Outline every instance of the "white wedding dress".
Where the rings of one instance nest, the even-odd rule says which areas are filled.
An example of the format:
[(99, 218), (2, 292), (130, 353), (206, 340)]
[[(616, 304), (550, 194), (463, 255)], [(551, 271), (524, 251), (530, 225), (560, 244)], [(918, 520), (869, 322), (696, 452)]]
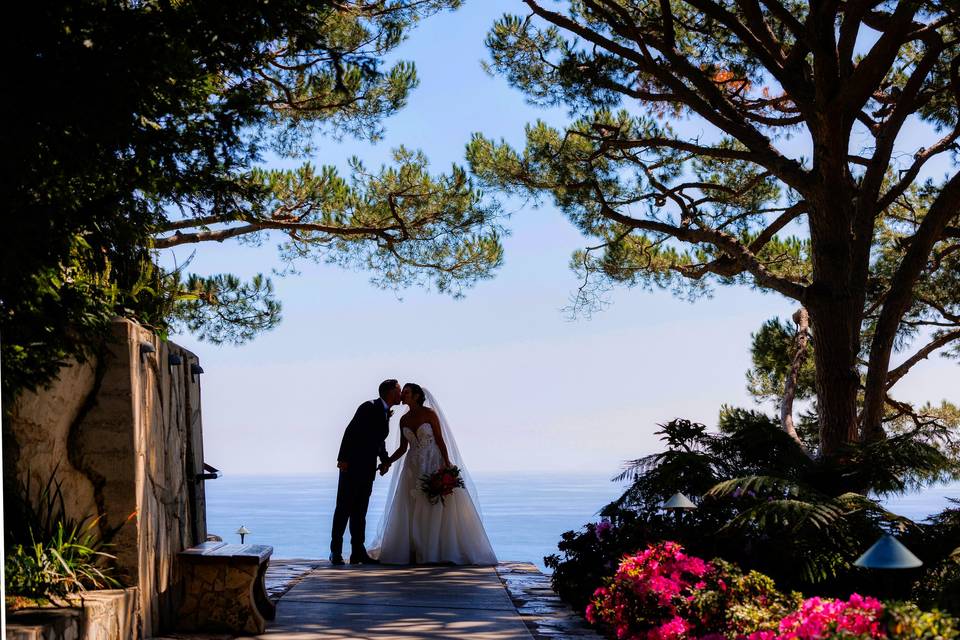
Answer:
[(400, 436), (407, 440), (408, 450), (394, 467), (383, 518), (370, 555), (387, 564), (451, 563), (461, 565), (496, 565), (497, 559), (482, 523), (476, 499), (476, 493), (445, 420), (434, 398), (425, 389), (426, 405), (433, 409), (440, 419), (441, 430), (451, 463), (459, 467), (466, 487), (456, 489), (440, 503), (432, 504), (420, 488), (419, 477), (436, 471), (442, 466), (442, 456), (429, 423), (402, 428)]

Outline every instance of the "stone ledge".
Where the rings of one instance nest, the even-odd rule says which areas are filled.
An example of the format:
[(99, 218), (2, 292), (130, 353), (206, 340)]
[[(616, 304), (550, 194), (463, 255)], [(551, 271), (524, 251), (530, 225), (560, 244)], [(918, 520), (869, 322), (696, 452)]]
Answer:
[(518, 612), (533, 637), (539, 640), (562, 640), (572, 638), (594, 640), (603, 640), (601, 636), (577, 613), (558, 597), (552, 588), (549, 577), (543, 574), (534, 564), (527, 562), (501, 562), (497, 567), (497, 573)]
[(139, 630), (138, 601), (138, 588), (89, 591), (77, 596), (77, 607), (25, 609), (8, 613), (5, 640), (126, 640), (138, 637)]
[(133, 587), (124, 589), (88, 591), (80, 595), (84, 613), (83, 640), (123, 640), (137, 637), (140, 627), (138, 604), (139, 600), (138, 588)]
[(30, 608), (7, 613), (6, 640), (79, 640), (83, 614), (82, 608), (44, 608), (34, 609)]

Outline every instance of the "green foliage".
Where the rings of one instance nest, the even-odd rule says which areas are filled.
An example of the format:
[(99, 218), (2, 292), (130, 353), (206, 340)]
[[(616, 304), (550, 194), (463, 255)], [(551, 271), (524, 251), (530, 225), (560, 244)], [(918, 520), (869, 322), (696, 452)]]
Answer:
[[(797, 0), (751, 3), (716, 0), (527, 2), (528, 15), (503, 15), (487, 33), (488, 71), (499, 75), (536, 105), (567, 108), (570, 121), (561, 125), (530, 122), (520, 146), (477, 132), (468, 146), (467, 159), (483, 187), (554, 203), (587, 239), (589, 247), (575, 252), (570, 263), (583, 281), (572, 306), (576, 313), (601, 309), (612, 286), (664, 289), (691, 299), (711, 293), (714, 287), (738, 284), (782, 295), (805, 306), (822, 344), (800, 374), (799, 397), (808, 399), (814, 386), (830, 399), (818, 398), (818, 454), (835, 455), (844, 444), (881, 437), (887, 423), (918, 412), (888, 396), (892, 387), (912, 366), (936, 351), (955, 356), (960, 343), (959, 248), (960, 175), (956, 170), (958, 96), (954, 89), (960, 50), (960, 17), (942, 0), (873, 3), (869, 12), (853, 14), (843, 2), (822, 6)], [(758, 335), (750, 387), (761, 396), (775, 400), (783, 391), (785, 326), (766, 325)], [(891, 353), (916, 345), (904, 364), (891, 368)], [(924, 37), (896, 24), (922, 23)], [(824, 126), (824, 110), (831, 110), (833, 126)], [(799, 134), (808, 145), (789, 142)], [(848, 370), (863, 378), (856, 385)]]
[(103, 566), (103, 561), (114, 557), (100, 550), (97, 531), (97, 519), (91, 519), (85, 526), (75, 525), (67, 528), (62, 521), (57, 523), (55, 532), (51, 538), (38, 542), (32, 539), (29, 545), (15, 544), (5, 554), (5, 588), (7, 593), (32, 597), (62, 598), (70, 594), (87, 590), (117, 587), (119, 583), (110, 576), (109, 570)]
[[(198, 276), (159, 270), (153, 249), (238, 237), (257, 243), (273, 229), (285, 234), (280, 254), (287, 259), (307, 258), (371, 270), (378, 285), (431, 284), (454, 295), (491, 273), (502, 261), (496, 207), (483, 200), (461, 168), (433, 177), (422, 155), (398, 150), (394, 167), (372, 174), (354, 162), (351, 181), (341, 179), (330, 165), (317, 170), (310, 164), (318, 134), (378, 140), (384, 119), (404, 106), (417, 81), (415, 68), (407, 61), (385, 62), (419, 20), (459, 6), (460, 0), (385, 0), (375, 3), (284, 0), (194, 1), (59, 0), (29, 6), (5, 44), (10, 70), (8, 84), (31, 99), (4, 102), (2, 144), (7, 151), (0, 197), (5, 208), (5, 246), (0, 255), (0, 320), (5, 404), (17, 390), (47, 383), (65, 361), (87, 357), (106, 333), (106, 321), (116, 315), (135, 318), (165, 335), (172, 325), (216, 342), (242, 342), (276, 325), (280, 316), (270, 281), (260, 275), (245, 284), (229, 274)], [(299, 168), (265, 171), (258, 164), (271, 151), (303, 162)]]
[(80, 522), (71, 521), (66, 515), (61, 482), (56, 479), (55, 468), (46, 483), (35, 495), (29, 481), (4, 494), (5, 558), (5, 593), (35, 598), (60, 599), (69, 594), (91, 588), (110, 588), (119, 584), (111, 575), (108, 561), (114, 557), (102, 551), (108, 544), (99, 527), (101, 518), (87, 518)]
[(960, 510), (957, 506), (960, 502), (951, 498), (953, 505), (930, 517), (927, 525), (919, 532), (907, 539), (906, 543), (918, 549), (925, 566), (923, 572), (914, 584), (911, 598), (925, 608), (940, 608), (960, 617), (960, 541)]
[(83, 361), (90, 356), (106, 332), (118, 299), (118, 290), (109, 280), (106, 267), (100, 269), (94, 249), (82, 237), (74, 236), (66, 250), (64, 261), (50, 266), (39, 267), (20, 282), (12, 283), (1, 275), (4, 285), (11, 284), (0, 297), (0, 331), (2, 338), (0, 349), (3, 371), (3, 398), (9, 400), (14, 389), (34, 387), (52, 378), (63, 365), (72, 359)]
[(171, 302), (171, 308), (164, 318), (175, 330), (187, 331), (215, 344), (226, 343), (240, 344), (273, 327), (280, 322), (281, 304), (274, 299), (272, 282), (258, 273), (247, 284), (232, 274), (222, 274), (206, 277), (191, 275), (181, 286), (175, 274), (169, 274), (177, 285), (174, 291), (158, 299)]
[[(764, 322), (760, 329), (751, 336), (751, 350), (752, 368), (747, 372), (748, 390), (757, 398), (774, 401), (778, 407), (783, 395), (784, 384), (791, 368), (796, 330), (791, 324), (782, 322), (778, 317)], [(808, 344), (808, 354), (800, 370), (796, 387), (796, 400), (810, 399), (815, 393), (815, 372), (812, 346)]]
[(544, 557), (544, 564), (553, 571), (551, 578), (553, 587), (561, 597), (576, 609), (582, 611), (590, 601), (595, 589), (614, 574), (621, 558), (661, 539), (668, 539), (661, 536), (673, 530), (666, 521), (640, 520), (633, 511), (625, 510), (616, 514), (616, 525), (610, 525), (610, 519), (598, 527), (597, 523), (588, 523), (579, 531), (566, 531), (557, 545), (559, 553)]
[(499, 237), (506, 232), (495, 221), (499, 214), (497, 203), (486, 203), (463, 168), (453, 166), (449, 174), (431, 175), (425, 154), (401, 147), (393, 151), (393, 164), (372, 172), (357, 158), (350, 159), (351, 175), (349, 182), (341, 179), (334, 169), (325, 166), (318, 174), (308, 165), (291, 177), (289, 172), (270, 172), (263, 175), (273, 194), (265, 209), (280, 208), (290, 201), (308, 203), (297, 209), (297, 224), (280, 248), (282, 258), (293, 264), (302, 258), (370, 271), (374, 285), (392, 288), (411, 285), (434, 286), (438, 291), (460, 297), (466, 287), (492, 276), (493, 271), (502, 264), (503, 252)]
[(960, 637), (960, 620), (949, 615), (936, 610), (932, 611), (922, 611), (914, 602), (884, 602), (884, 622), (890, 638), (894, 640), (951, 640)]
[[(895, 584), (880, 585), (852, 564), (868, 545), (891, 527), (905, 527), (901, 539), (930, 566), (942, 562), (956, 546), (948, 546), (956, 532), (944, 514), (942, 521), (919, 525), (887, 511), (870, 495), (899, 493), (954, 472), (957, 462), (928, 442), (926, 433), (914, 431), (846, 450), (842, 458), (831, 460), (811, 459), (774, 421), (759, 412), (725, 408), (721, 416), (719, 433), (712, 433), (703, 425), (680, 419), (661, 425), (658, 433), (666, 446), (662, 452), (631, 461), (617, 479), (633, 481), (620, 498), (600, 511), (610, 524), (589, 523), (581, 532), (566, 532), (558, 545), (559, 553), (544, 560), (554, 570), (553, 583), (560, 595), (578, 607), (585, 606), (593, 590), (612, 574), (620, 557), (662, 540), (675, 540), (698, 557), (719, 557), (772, 577), (781, 588), (841, 596), (857, 591), (889, 597), (906, 597), (920, 574), (917, 570), (905, 573)], [(694, 500), (698, 508), (681, 514), (667, 514), (659, 505), (678, 490)], [(931, 575), (930, 591), (937, 594), (948, 593), (950, 588), (942, 589)]]
[(777, 590), (773, 579), (757, 571), (744, 572), (736, 565), (719, 558), (710, 561), (711, 568), (703, 578), (703, 586), (694, 591), (692, 599), (688, 601), (686, 619), (698, 622), (700, 626), (692, 631), (691, 635), (698, 637), (712, 631), (721, 631), (732, 640), (745, 637), (756, 631), (775, 631), (780, 620), (789, 613), (799, 608), (802, 601), (802, 595), (796, 591), (785, 594)]

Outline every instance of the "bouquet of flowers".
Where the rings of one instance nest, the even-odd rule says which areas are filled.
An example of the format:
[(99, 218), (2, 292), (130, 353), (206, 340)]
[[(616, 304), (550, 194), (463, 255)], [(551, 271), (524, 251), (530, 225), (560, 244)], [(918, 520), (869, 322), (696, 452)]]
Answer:
[(447, 468), (441, 469), (431, 474), (425, 474), (421, 476), (419, 480), (421, 489), (427, 497), (431, 504), (443, 503), (445, 497), (451, 495), (455, 488), (462, 488), (465, 486), (459, 468), (455, 466), (452, 466)]

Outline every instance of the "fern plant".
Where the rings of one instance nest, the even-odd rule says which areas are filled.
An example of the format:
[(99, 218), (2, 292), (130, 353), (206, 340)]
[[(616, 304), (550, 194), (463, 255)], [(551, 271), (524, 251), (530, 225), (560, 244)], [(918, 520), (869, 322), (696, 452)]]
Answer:
[[(931, 543), (937, 524), (914, 523), (885, 509), (878, 499), (957, 474), (957, 460), (947, 454), (942, 439), (949, 437), (935, 425), (917, 427), (868, 444), (852, 447), (829, 459), (813, 457), (779, 428), (779, 423), (759, 412), (725, 408), (721, 413), (718, 433), (701, 424), (680, 419), (661, 425), (657, 432), (665, 446), (663, 451), (628, 462), (616, 479), (632, 482), (623, 495), (600, 511), (611, 524), (600, 537), (595, 524), (580, 532), (568, 532), (559, 546), (562, 554), (548, 557), (548, 564), (554, 571), (554, 585), (561, 594), (579, 603), (589, 588), (599, 586), (598, 576), (611, 576), (620, 557), (653, 542), (675, 540), (700, 557), (725, 559), (772, 576), (784, 588), (842, 597), (857, 591), (906, 598), (920, 571), (900, 572), (898, 579), (879, 584), (875, 576), (852, 566), (856, 558), (883, 533), (893, 530), (928, 564), (936, 563), (949, 552)], [(668, 514), (659, 506), (678, 490), (693, 500), (698, 508), (681, 514)]]

